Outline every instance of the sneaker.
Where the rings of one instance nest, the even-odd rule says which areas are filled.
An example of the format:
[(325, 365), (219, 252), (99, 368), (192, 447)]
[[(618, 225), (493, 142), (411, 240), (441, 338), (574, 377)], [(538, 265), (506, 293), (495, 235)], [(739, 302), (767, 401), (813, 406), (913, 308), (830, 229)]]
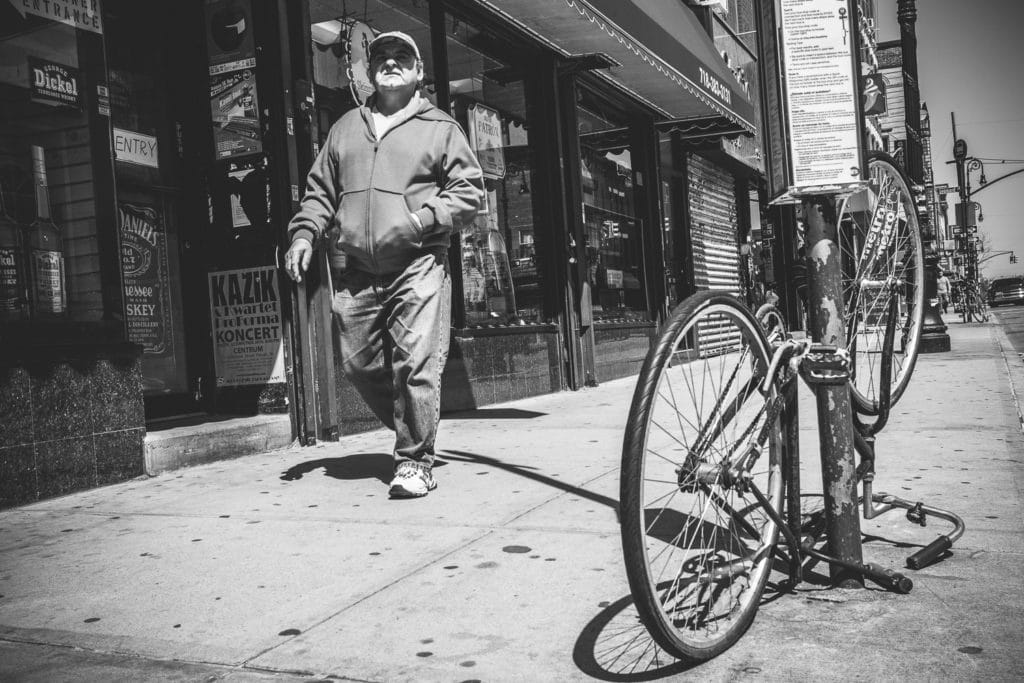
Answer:
[(430, 491), (437, 487), (437, 483), (432, 475), (430, 467), (413, 462), (406, 461), (399, 464), (395, 471), (395, 475), (390, 485), (389, 494), (393, 497), (405, 498), (425, 496)]

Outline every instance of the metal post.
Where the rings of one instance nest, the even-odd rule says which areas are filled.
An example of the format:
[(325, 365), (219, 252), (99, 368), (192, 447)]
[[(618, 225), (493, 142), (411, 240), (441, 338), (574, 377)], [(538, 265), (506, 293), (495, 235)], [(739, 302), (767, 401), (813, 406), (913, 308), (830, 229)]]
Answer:
[[(793, 376), (782, 388), (784, 398), (782, 451), (787, 484), (786, 497), (787, 523), (793, 535), (799, 539), (801, 535), (802, 514), (801, 505), (799, 434), (799, 402), (798, 393), (799, 377)], [(790, 573), (794, 579), (798, 577), (800, 558), (799, 548), (793, 547), (790, 551), (791, 562)]]
[[(815, 386), (819, 419), (827, 422), (819, 426), (819, 437), (826, 521), (830, 553), (840, 559), (859, 565), (863, 562), (857, 500), (857, 485), (853, 420), (849, 386), (845, 384)], [(810, 326), (813, 342), (846, 348), (840, 256), (837, 244), (836, 198), (829, 196), (813, 196), (805, 199), (802, 204), (808, 245), (807, 262), (809, 289)], [(831, 564), (830, 573), (833, 584), (845, 588), (863, 588), (863, 578), (859, 572)]]

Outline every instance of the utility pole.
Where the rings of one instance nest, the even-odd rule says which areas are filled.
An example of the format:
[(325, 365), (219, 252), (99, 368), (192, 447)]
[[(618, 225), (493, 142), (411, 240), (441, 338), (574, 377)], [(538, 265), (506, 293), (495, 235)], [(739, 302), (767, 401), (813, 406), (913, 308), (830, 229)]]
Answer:
[(963, 244), (964, 275), (967, 280), (976, 280), (979, 276), (976, 247), (976, 243), (971, 240), (972, 229), (976, 229), (971, 193), (969, 173), (966, 162), (968, 149), (966, 141), (957, 136), (955, 117), (955, 113), (951, 112), (951, 123), (954, 142), (954, 160), (956, 167), (959, 201), (955, 213), (961, 235), (957, 236), (958, 252)]
[[(922, 135), (920, 93), (918, 77), (916, 25), (917, 16), (916, 0), (898, 0), (897, 13), (900, 31), (904, 85), (905, 111), (905, 121), (907, 133), (907, 150), (905, 166), (907, 174), (914, 185), (923, 185), (925, 181)], [(925, 269), (924, 280), (924, 306), (920, 352), (927, 353), (950, 351), (951, 344), (947, 329), (938, 310), (930, 301), (937, 298), (937, 285), (939, 257), (934, 245), (935, 235), (928, 212), (919, 211), (918, 215), (921, 231)]]

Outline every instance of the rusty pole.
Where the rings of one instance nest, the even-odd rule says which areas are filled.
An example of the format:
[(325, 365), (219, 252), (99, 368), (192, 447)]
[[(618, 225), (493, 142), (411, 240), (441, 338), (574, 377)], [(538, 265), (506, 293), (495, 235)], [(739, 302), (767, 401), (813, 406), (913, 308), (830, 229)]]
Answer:
[[(819, 420), (819, 437), (827, 531), (830, 554), (840, 559), (858, 564), (863, 563), (859, 519), (853, 421), (849, 386), (845, 384), (815, 386)], [(813, 342), (846, 348), (841, 272), (837, 235), (836, 199), (830, 196), (813, 196), (802, 201), (806, 230), (810, 331)], [(832, 565), (829, 570), (833, 585), (845, 588), (863, 588), (863, 579), (860, 573)]]

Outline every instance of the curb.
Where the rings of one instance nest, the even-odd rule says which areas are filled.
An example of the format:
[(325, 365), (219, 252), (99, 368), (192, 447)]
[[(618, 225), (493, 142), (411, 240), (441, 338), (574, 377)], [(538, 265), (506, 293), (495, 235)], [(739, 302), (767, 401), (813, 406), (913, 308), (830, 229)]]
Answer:
[[(1016, 410), (1020, 429), (1024, 434), (1024, 410), (1022, 410), (1021, 402), (1017, 387), (1024, 389), (1024, 363), (1021, 359), (1022, 355), (1014, 351), (1001, 325), (992, 325), (990, 329), (1001, 354), (1006, 369), (1007, 379)], [(1017, 381), (1013, 380), (1016, 375)], [(1014, 359), (1011, 365), (1011, 358)]]

